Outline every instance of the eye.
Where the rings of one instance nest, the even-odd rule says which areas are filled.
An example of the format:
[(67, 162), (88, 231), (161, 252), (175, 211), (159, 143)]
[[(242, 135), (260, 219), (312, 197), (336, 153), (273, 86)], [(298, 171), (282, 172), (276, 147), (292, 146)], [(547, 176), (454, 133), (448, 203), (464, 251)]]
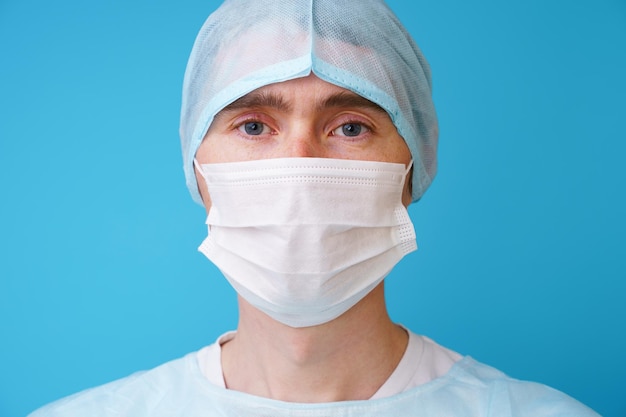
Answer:
[(349, 137), (354, 137), (358, 136), (363, 133), (364, 133), (369, 129), (360, 123), (356, 123), (346, 123), (337, 128), (332, 131), (333, 135)]
[(268, 132), (269, 128), (263, 123), (256, 121), (250, 121), (242, 124), (238, 128), (241, 132), (251, 136), (255, 136), (263, 134)]

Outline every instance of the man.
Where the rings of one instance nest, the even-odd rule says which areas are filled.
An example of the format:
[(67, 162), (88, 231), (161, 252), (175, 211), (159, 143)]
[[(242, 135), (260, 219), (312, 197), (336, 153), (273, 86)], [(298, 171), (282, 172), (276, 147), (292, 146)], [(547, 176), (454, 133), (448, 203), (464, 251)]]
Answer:
[(563, 394), (542, 385), (514, 380), (494, 369), (460, 355), (393, 323), (387, 313), (384, 296), (384, 277), (405, 254), (416, 249), (414, 232), (405, 207), (421, 198), (436, 171), (437, 122), (431, 97), (430, 70), (419, 49), (382, 1), (291, 0), (283, 1), (234, 0), (225, 2), (204, 24), (194, 46), (185, 75), (181, 129), (185, 173), (192, 196), (206, 208), (209, 235), (199, 248), (221, 270), (238, 293), (239, 319), (238, 330), (221, 336), (215, 344), (147, 372), (134, 375), (53, 403), (32, 416), (378, 416), (595, 416), (594, 412)]

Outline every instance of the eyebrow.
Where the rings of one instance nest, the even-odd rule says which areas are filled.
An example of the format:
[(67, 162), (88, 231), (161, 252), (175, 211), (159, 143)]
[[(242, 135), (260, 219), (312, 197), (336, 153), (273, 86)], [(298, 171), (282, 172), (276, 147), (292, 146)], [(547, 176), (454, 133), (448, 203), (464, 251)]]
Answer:
[(323, 110), (329, 108), (364, 108), (387, 114), (386, 110), (373, 102), (355, 93), (344, 91), (332, 95), (316, 105), (317, 110)]
[(281, 95), (269, 92), (258, 91), (254, 91), (241, 97), (230, 104), (223, 108), (220, 112), (230, 112), (244, 109), (266, 107), (274, 108), (281, 111), (288, 112), (291, 110), (291, 106)]
[[(254, 91), (241, 97), (222, 109), (218, 114), (246, 109), (268, 107), (284, 112), (288, 112), (292, 110), (291, 104), (281, 95), (273, 92), (258, 91)], [(343, 91), (331, 95), (316, 104), (316, 110), (321, 111), (330, 108), (361, 108), (370, 109), (381, 113), (388, 114), (383, 108), (371, 101), (357, 94), (347, 91)]]

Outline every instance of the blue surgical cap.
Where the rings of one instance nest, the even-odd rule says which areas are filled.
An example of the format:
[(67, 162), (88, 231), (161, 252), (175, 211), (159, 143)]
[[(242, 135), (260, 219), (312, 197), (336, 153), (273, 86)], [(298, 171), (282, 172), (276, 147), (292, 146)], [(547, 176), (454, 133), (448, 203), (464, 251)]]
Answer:
[(322, 80), (350, 90), (385, 109), (409, 148), (414, 162), (412, 182), (413, 201), (418, 200), (429, 186), (436, 172), (437, 120), (432, 98), (430, 69), (420, 50), (394, 14), (382, 0), (226, 0), (204, 23), (195, 41), (187, 66), (184, 79), (180, 128), (184, 170), (188, 187), (195, 201), (202, 204), (193, 167), (194, 157), (215, 115), (227, 105), (254, 90), (267, 85), (314, 74)]

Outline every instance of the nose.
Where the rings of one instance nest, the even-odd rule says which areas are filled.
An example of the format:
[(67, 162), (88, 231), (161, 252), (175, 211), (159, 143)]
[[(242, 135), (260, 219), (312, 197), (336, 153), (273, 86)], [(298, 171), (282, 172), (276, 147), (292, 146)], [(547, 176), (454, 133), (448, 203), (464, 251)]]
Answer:
[(305, 138), (306, 139), (290, 139), (287, 148), (288, 157), (317, 157), (321, 156), (319, 150), (315, 145)]
[(284, 157), (325, 157), (326, 153), (320, 139), (313, 131), (300, 131), (284, 137), (284, 144), (282, 152)]

